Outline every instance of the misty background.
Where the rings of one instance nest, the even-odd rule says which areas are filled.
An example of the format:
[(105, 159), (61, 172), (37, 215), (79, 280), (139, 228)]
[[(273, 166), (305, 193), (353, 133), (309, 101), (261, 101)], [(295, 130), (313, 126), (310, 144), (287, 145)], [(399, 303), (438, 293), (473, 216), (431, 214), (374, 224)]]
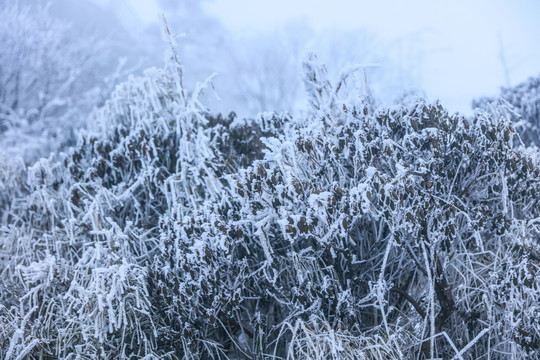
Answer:
[[(186, 76), (190, 82), (201, 81), (214, 72), (218, 73), (215, 83), (222, 103), (215, 105), (223, 111), (247, 107), (247, 111), (290, 110), (302, 102), (301, 62), (306, 52), (315, 51), (334, 77), (346, 63), (377, 65), (366, 68), (368, 84), (381, 99), (389, 101), (406, 91), (417, 91), (432, 99), (438, 99), (452, 111), (469, 112), (471, 100), (476, 97), (496, 94), (501, 86), (511, 86), (537, 74), (540, 55), (540, 25), (537, 20), (540, 9), (540, 3), (533, 0), (504, 1), (500, 0), (454, 1), (331, 1), (287, 0), (259, 1), (237, 0), (83, 0), (77, 1), (57, 0), (52, 2), (54, 12), (79, 26), (94, 29), (112, 37), (118, 36), (119, 47), (126, 46), (124, 55), (149, 65), (160, 65), (164, 44), (160, 39), (160, 14), (165, 14), (173, 32), (185, 35), (179, 40), (186, 69)], [(239, 86), (233, 99), (229, 98), (229, 86)]]

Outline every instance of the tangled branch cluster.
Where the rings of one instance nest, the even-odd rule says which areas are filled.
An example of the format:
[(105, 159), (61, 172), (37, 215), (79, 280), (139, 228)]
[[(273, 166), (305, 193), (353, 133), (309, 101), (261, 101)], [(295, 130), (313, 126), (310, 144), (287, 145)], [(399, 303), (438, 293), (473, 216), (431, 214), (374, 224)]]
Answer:
[(335, 86), (327, 80), (325, 69), (312, 57), (305, 62), (306, 86), (312, 103), (309, 112), (301, 118), (266, 113), (253, 120), (208, 115), (197, 99), (205, 84), (188, 94), (182, 85), (182, 67), (174, 60), (163, 70), (154, 69), (119, 86), (105, 106), (93, 115), (96, 128), (86, 134), (71, 152), (41, 160), (29, 167), (6, 158), (0, 163), (0, 357), (7, 359), (39, 358), (82, 359), (180, 358), (191, 359), (454, 359), (476, 358), (502, 359), (540, 354), (540, 168), (512, 146), (515, 132), (506, 112), (497, 108), (468, 117), (448, 114), (441, 105), (417, 100), (413, 105), (375, 111), (346, 87), (346, 75)]

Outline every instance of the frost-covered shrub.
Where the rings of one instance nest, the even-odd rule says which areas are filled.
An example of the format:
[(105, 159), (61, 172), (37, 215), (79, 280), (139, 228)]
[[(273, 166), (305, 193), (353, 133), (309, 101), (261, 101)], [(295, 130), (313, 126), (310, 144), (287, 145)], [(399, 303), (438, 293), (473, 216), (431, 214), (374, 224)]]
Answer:
[(377, 109), (357, 96), (343, 81), (333, 85), (313, 56), (305, 62), (305, 81), (311, 106), (303, 118), (266, 113), (247, 121), (208, 114), (197, 99), (205, 84), (189, 92), (182, 86), (182, 68), (174, 55), (165, 70), (153, 69), (120, 85), (106, 104), (92, 115), (94, 125), (70, 153), (43, 159), (28, 168), (14, 164), (0, 166), (0, 353), (2, 358), (73, 358), (328, 359), (479, 358), (487, 354), (494, 360), (540, 354), (540, 290), (539, 269), (540, 168), (513, 147), (514, 131), (502, 108), (471, 116), (449, 115), (441, 105), (419, 101), (392, 109)]
[[(325, 319), (316, 328), (327, 335), (313, 335), (314, 347), (324, 349), (328, 334), (324, 328), (327, 321), (333, 330), (345, 330), (351, 343), (317, 355), (322, 358), (361, 357), (361, 349), (350, 345), (355, 342), (377, 343), (379, 352), (372, 357), (415, 357), (419, 351), (425, 356), (452, 357), (462, 350), (474, 358), (489, 352), (496, 359), (500, 351), (537, 353), (539, 328), (536, 320), (538, 309), (538, 238), (535, 220), (538, 216), (539, 169), (512, 148), (513, 129), (501, 114), (480, 114), (471, 119), (449, 114), (438, 104), (430, 105), (420, 102), (411, 107), (379, 111), (372, 117), (364, 104), (341, 103), (319, 69), (308, 63), (308, 83), (312, 84), (313, 112), (309, 119), (288, 122), (281, 138), (266, 139), (266, 156), (233, 176), (234, 196), (210, 217), (188, 221), (172, 238), (218, 238), (220, 247), (209, 247), (200, 252), (201, 259), (211, 264), (226, 256), (233, 257), (220, 274), (237, 273), (224, 283), (237, 285), (238, 297), (225, 303), (221, 314), (211, 313), (218, 319), (228, 319), (237, 310), (239, 319), (258, 319), (256, 323), (237, 320), (235, 339), (244, 341), (249, 356), (259, 353), (295, 354), (292, 348), (300, 348), (297, 323)], [(195, 287), (210, 297), (221, 287)], [(210, 272), (202, 270), (191, 277), (199, 278)], [(508, 268), (516, 274), (512, 281), (508, 277)]]
[[(519, 134), (521, 139), (526, 146), (534, 146), (538, 147), (540, 144), (540, 76), (530, 78), (526, 81), (514, 87), (508, 87), (502, 88), (499, 98), (509, 103), (514, 108), (510, 115), (515, 127)], [(482, 98), (477, 100), (473, 101), (473, 107), (478, 108), (486, 108), (489, 103), (498, 101), (493, 98)]]
[(26, 173), (26, 169), (23, 161), (19, 158), (10, 158), (0, 151), (0, 219), (5, 220), (13, 201), (20, 197), (24, 193)]

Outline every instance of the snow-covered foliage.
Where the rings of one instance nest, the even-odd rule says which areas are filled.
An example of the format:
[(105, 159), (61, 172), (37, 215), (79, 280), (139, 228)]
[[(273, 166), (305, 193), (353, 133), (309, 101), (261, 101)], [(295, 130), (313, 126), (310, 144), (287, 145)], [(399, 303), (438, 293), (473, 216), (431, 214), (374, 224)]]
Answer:
[(82, 359), (240, 359), (354, 359), (517, 358), (540, 355), (540, 168), (513, 147), (514, 130), (502, 109), (478, 113), (470, 118), (448, 114), (442, 106), (419, 100), (407, 106), (376, 110), (346, 85), (347, 71), (336, 85), (329, 81), (325, 68), (312, 55), (304, 62), (305, 82), (311, 106), (304, 117), (264, 113), (254, 120), (209, 115), (198, 100), (208, 81), (188, 92), (183, 85), (182, 68), (174, 51), (166, 68), (153, 69), (118, 86), (106, 104), (92, 115), (94, 125), (69, 153), (42, 159), (28, 167), (9, 158), (0, 163), (0, 357), (7, 359), (37, 358)]

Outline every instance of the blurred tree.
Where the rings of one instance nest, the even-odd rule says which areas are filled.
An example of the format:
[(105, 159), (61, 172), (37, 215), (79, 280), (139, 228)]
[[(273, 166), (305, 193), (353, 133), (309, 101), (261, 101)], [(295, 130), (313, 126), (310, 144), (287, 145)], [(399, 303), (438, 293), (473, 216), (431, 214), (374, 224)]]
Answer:
[(49, 7), (40, 3), (27, 5), (15, 0), (8, 0), (0, 10), (0, 16), (3, 20), (0, 25), (0, 113), (0, 131), (3, 135), (0, 144), (7, 153), (14, 155), (21, 155), (28, 161), (73, 144), (75, 140), (75, 130), (82, 124), (90, 110), (96, 105), (101, 104), (111, 91), (116, 76), (107, 77), (111, 74), (107, 42), (91, 36), (74, 32), (69, 24), (50, 15)]

